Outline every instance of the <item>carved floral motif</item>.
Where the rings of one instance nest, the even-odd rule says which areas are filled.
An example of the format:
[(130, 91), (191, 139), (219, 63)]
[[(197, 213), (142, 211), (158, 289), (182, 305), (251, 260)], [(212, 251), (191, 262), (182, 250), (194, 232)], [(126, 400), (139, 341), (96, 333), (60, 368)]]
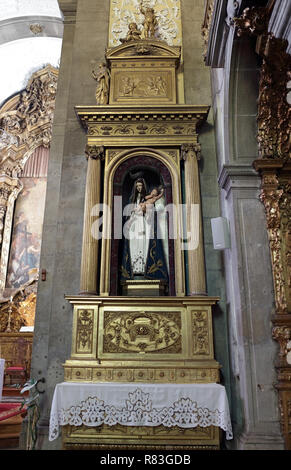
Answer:
[(209, 332), (209, 328), (208, 317), (207, 312), (198, 311), (193, 313), (192, 318), (193, 345), (193, 354), (199, 354), (207, 355), (210, 353)]
[(106, 312), (104, 318), (104, 340), (103, 353), (115, 352), (131, 353), (135, 352), (154, 353), (177, 353), (181, 352), (181, 320), (179, 312), (170, 313), (140, 312), (135, 313), (127, 312), (118, 313), (110, 312)]
[(79, 309), (77, 317), (77, 352), (85, 352), (87, 353), (92, 351), (93, 329), (93, 322), (94, 310), (83, 310)]

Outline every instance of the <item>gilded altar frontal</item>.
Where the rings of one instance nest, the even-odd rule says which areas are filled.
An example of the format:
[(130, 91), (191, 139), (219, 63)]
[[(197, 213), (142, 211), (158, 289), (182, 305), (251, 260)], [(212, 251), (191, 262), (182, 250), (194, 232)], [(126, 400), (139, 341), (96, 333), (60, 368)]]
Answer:
[[(250, 1), (180, 0), (64, 0), (20, 2), (3, 0), (5, 5), (0, 20), (0, 55), (3, 59), (3, 85), (0, 96), (0, 449), (10, 445), (29, 450), (100, 450), (107, 455), (103, 463), (127, 463), (133, 466), (134, 461), (112, 460), (120, 451), (190, 453), (200, 450), (291, 450), (290, 431), (291, 390), (290, 251), (290, 59), (291, 43), (289, 23), (291, 5), (283, 0)], [(35, 62), (26, 57), (29, 49)]]

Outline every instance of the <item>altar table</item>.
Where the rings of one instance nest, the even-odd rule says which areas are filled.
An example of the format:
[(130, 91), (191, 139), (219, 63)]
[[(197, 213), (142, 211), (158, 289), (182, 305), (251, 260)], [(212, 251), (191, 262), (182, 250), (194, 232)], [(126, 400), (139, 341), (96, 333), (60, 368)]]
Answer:
[(225, 387), (217, 383), (197, 384), (119, 383), (84, 383), (64, 382), (56, 385), (52, 402), (50, 418), (49, 437), (50, 442), (58, 437), (62, 425), (97, 427), (105, 424), (111, 426), (118, 424), (125, 426), (158, 426), (188, 428), (216, 426), (225, 431), (227, 440), (233, 439), (229, 407)]

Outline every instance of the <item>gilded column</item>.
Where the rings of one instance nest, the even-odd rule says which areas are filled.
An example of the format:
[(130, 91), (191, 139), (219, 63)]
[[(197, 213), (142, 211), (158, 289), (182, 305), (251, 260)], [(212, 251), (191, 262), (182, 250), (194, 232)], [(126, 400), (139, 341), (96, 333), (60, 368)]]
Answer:
[(91, 146), (87, 145), (86, 149), (86, 153), (88, 160), (85, 199), (82, 253), (80, 289), (81, 293), (96, 294), (97, 290), (98, 260), (98, 247), (99, 241), (97, 236), (92, 233), (92, 229), (93, 219), (92, 210), (96, 205), (100, 203), (100, 186), (101, 164), (104, 148), (101, 146)]
[(191, 241), (187, 249), (188, 265), (188, 295), (206, 295), (205, 268), (203, 241), (203, 232), (201, 211), (200, 190), (198, 163), (200, 156), (200, 145), (196, 143), (194, 144), (186, 144), (182, 145), (182, 157), (185, 163), (185, 179), (186, 205), (187, 209), (186, 218), (186, 232), (191, 235)]

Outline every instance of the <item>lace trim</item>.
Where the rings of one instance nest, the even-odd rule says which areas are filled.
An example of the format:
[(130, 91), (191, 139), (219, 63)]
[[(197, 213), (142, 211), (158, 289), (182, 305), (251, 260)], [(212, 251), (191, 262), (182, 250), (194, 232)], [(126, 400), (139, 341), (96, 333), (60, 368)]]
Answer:
[(89, 397), (76, 406), (73, 406), (66, 410), (62, 409), (55, 415), (51, 416), (49, 440), (53, 440), (59, 435), (59, 426), (65, 425), (82, 426), (80, 425), (93, 426), (98, 426), (105, 424), (112, 426), (118, 424), (128, 426), (157, 426), (162, 425), (168, 427), (178, 426), (182, 428), (217, 426), (225, 431), (227, 440), (233, 438), (230, 418), (228, 412), (199, 407), (196, 402), (189, 398), (181, 398), (174, 402), (172, 406), (164, 407), (159, 409), (152, 406), (152, 401), (149, 397), (149, 393), (144, 393), (141, 389), (137, 389), (133, 392), (128, 394), (129, 399), (125, 401), (125, 406), (121, 408), (108, 404), (96, 397)]

